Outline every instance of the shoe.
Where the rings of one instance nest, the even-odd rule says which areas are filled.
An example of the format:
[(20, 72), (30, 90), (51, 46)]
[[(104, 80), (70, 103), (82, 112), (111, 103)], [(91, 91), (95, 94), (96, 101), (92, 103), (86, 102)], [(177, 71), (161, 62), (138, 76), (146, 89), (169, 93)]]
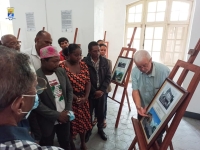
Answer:
[(87, 143), (88, 142), (91, 135), (92, 134), (90, 130), (86, 132), (85, 139), (85, 143)]
[(107, 135), (103, 132), (105, 131), (101, 130), (99, 131), (98, 132), (98, 133), (102, 139), (102, 140), (107, 141)]

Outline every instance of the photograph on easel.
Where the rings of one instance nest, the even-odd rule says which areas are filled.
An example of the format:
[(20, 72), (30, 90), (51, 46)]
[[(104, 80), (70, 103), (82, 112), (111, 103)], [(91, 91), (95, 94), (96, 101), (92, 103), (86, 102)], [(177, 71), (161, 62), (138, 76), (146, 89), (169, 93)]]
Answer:
[(158, 135), (163, 129), (165, 125), (165, 124), (170, 117), (170, 116), (174, 114), (176, 110), (180, 105), (188, 93), (186, 90), (179, 86), (171, 80), (167, 78), (163, 84), (154, 97), (152, 101), (148, 107), (147, 108), (147, 113), (148, 117), (143, 117), (140, 122), (144, 134), (148, 145), (153, 139), (155, 139)]
[(125, 77), (131, 62), (132, 58), (123, 57), (119, 56), (121, 57), (118, 57), (118, 59), (114, 69), (113, 72), (111, 79), (111, 80), (121, 84), (121, 82), (122, 84)]
[(145, 117), (142, 122), (147, 138), (149, 139), (150, 137), (156, 129), (158, 125), (159, 125), (161, 121), (154, 109), (153, 106), (147, 114), (148, 116), (149, 117)]

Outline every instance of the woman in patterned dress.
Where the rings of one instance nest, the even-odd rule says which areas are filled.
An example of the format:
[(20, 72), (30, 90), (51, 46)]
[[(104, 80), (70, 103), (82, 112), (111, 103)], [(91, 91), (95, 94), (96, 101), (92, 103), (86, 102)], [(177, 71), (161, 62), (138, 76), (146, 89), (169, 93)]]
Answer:
[[(83, 62), (80, 61), (82, 57), (82, 52), (80, 48), (77, 44), (70, 44), (68, 47), (63, 50), (63, 55), (67, 56), (67, 60), (61, 63), (60, 66), (65, 69), (70, 81), (73, 88), (73, 92), (74, 94), (72, 106), (75, 116), (75, 120), (71, 122), (71, 137), (73, 137), (78, 133), (79, 133), (81, 141), (81, 148), (82, 150), (86, 150), (87, 148), (85, 142), (85, 133), (92, 128), (91, 123), (91, 117), (89, 111), (89, 105), (88, 98), (91, 86), (89, 73), (87, 65)], [(73, 138), (71, 138), (71, 145), (72, 149), (75, 149), (75, 144), (74, 146)]]

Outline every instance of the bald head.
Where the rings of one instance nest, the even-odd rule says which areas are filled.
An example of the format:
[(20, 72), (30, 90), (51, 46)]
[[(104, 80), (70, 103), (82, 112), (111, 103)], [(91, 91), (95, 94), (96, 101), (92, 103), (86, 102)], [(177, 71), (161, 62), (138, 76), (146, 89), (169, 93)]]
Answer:
[(42, 30), (40, 31), (36, 34), (35, 43), (35, 47), (38, 54), (39, 56), (40, 54), (39, 53), (41, 48), (43, 48), (47, 46), (50, 46), (52, 44), (52, 40), (51, 35), (47, 32)]
[(17, 39), (16, 38), (14, 35), (10, 34), (5, 34), (7, 35), (3, 35), (1, 38), (1, 43), (4, 44), (8, 42), (13, 39)]
[(8, 47), (8, 48), (12, 48), (19, 51), (20, 49), (20, 45), (17, 39), (14, 35), (10, 34), (7, 34), (1, 37), (1, 41), (2, 45)]
[(149, 60), (151, 57), (149, 53), (147, 52), (149, 51), (144, 50), (141, 50), (137, 51), (134, 55), (134, 62), (139, 63), (146, 59)]

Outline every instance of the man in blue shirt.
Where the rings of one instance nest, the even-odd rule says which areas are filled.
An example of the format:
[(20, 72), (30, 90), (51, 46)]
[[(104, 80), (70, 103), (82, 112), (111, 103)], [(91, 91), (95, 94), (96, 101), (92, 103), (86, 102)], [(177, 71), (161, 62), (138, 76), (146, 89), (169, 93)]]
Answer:
[(134, 55), (134, 61), (136, 66), (133, 68), (131, 76), (132, 78), (132, 90), (133, 88), (132, 95), (133, 99), (135, 103), (138, 114), (138, 118), (139, 120), (144, 116), (148, 116), (146, 113), (146, 107), (149, 105), (153, 98), (156, 93), (163, 83), (164, 81), (168, 76), (170, 72), (169, 68), (162, 64), (155, 62), (152, 61), (152, 58), (148, 52), (144, 50), (138, 50)]

